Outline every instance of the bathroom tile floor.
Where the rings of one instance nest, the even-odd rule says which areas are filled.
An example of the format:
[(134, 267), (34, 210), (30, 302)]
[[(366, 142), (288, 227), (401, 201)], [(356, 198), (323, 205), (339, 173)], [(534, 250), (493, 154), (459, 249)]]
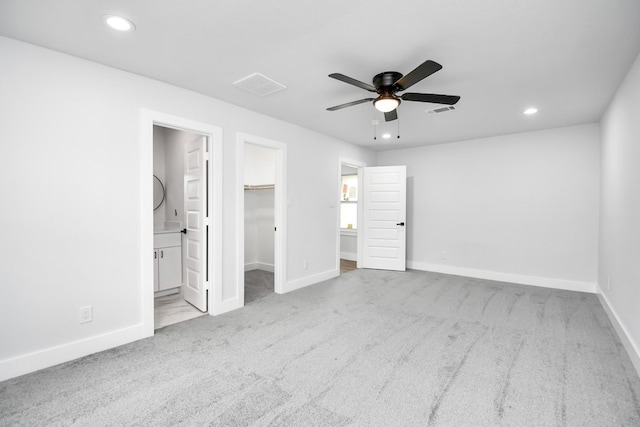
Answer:
[(170, 325), (197, 317), (207, 314), (200, 311), (185, 301), (181, 294), (172, 295), (156, 298), (154, 301), (154, 329), (158, 329)]

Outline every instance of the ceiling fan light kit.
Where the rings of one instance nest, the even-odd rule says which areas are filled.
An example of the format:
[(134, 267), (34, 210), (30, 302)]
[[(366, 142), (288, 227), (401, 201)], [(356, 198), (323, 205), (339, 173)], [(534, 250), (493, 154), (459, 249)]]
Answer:
[(372, 81), (373, 85), (368, 84), (339, 73), (330, 74), (329, 77), (333, 78), (371, 92), (378, 93), (378, 98), (367, 98), (327, 108), (330, 112), (368, 102), (373, 100), (374, 107), (384, 113), (386, 122), (398, 119), (396, 108), (400, 105), (401, 100), (434, 103), (439, 104), (454, 105), (460, 100), (460, 96), (433, 94), (405, 93), (398, 98), (397, 92), (403, 91), (441, 69), (441, 65), (431, 60), (427, 60), (404, 77), (400, 72), (391, 71), (380, 73), (374, 76)]
[(374, 101), (374, 105), (377, 110), (385, 113), (390, 112), (394, 110), (398, 107), (400, 103), (400, 99), (393, 96), (380, 96)]

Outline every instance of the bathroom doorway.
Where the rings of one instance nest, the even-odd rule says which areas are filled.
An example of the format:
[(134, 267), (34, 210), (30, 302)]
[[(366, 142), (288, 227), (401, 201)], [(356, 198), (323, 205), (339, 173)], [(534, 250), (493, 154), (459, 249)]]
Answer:
[(208, 142), (206, 136), (198, 133), (157, 125), (153, 125), (154, 218), (154, 330), (203, 315), (208, 312), (207, 295), (207, 245), (206, 226), (207, 210)]
[[(156, 294), (155, 271), (159, 268), (154, 261), (154, 225), (160, 228), (182, 227), (187, 229), (187, 237), (196, 223), (200, 240), (206, 244), (201, 246), (183, 242), (184, 233), (180, 233), (180, 244), (174, 246), (178, 246), (180, 254), (172, 260), (179, 259), (181, 264), (183, 252), (189, 257), (198, 259), (202, 264), (195, 271), (203, 274), (192, 274), (192, 265), (188, 264), (182, 284), (194, 284), (194, 277), (202, 277), (201, 299), (194, 304), (200, 304), (199, 311), (214, 315), (228, 311), (223, 302), (222, 254), (222, 128), (209, 124), (142, 108), (140, 113), (142, 152), (142, 159), (140, 173), (142, 185), (141, 190), (141, 203), (144, 208), (141, 220), (141, 276), (142, 290), (141, 294), (142, 326), (146, 337), (154, 335), (155, 312), (154, 303)], [(188, 187), (183, 189), (183, 197), (184, 208), (182, 216), (183, 224), (154, 224), (154, 202), (153, 197), (154, 169), (154, 151), (154, 130), (156, 126), (177, 131), (185, 131), (199, 136), (197, 155), (185, 156), (185, 182), (193, 178), (189, 173), (198, 171), (199, 183), (197, 179)], [(180, 208), (164, 205), (164, 222), (180, 221)], [(188, 203), (184, 203), (185, 198), (191, 201), (198, 199), (196, 212), (191, 212), (192, 208)], [(208, 166), (204, 169), (192, 166), (199, 165), (205, 160)], [(181, 265), (175, 277), (182, 278), (183, 271)], [(173, 246), (175, 241), (161, 243)], [(183, 287), (183, 295), (189, 297)], [(169, 255), (160, 253), (160, 257)]]

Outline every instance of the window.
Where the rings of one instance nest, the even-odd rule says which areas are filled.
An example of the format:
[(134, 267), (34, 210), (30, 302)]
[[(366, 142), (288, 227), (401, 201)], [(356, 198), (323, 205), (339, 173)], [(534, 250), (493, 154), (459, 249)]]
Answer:
[(340, 229), (350, 229), (357, 230), (357, 186), (358, 182), (357, 175), (343, 175), (342, 178), (340, 211)]

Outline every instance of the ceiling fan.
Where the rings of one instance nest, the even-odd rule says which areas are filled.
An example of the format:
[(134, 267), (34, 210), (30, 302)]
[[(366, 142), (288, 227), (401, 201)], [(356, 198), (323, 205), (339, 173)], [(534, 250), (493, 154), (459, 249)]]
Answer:
[(376, 109), (384, 113), (385, 121), (392, 121), (398, 118), (396, 109), (402, 100), (454, 105), (460, 100), (459, 96), (435, 94), (407, 93), (398, 96), (397, 92), (403, 91), (427, 77), (442, 69), (441, 65), (431, 60), (427, 60), (405, 76), (398, 72), (392, 71), (383, 72), (374, 76), (372, 81), (373, 85), (368, 84), (339, 73), (329, 74), (330, 77), (341, 81), (378, 94), (377, 98), (367, 98), (327, 108), (330, 112), (367, 102), (372, 101)]

